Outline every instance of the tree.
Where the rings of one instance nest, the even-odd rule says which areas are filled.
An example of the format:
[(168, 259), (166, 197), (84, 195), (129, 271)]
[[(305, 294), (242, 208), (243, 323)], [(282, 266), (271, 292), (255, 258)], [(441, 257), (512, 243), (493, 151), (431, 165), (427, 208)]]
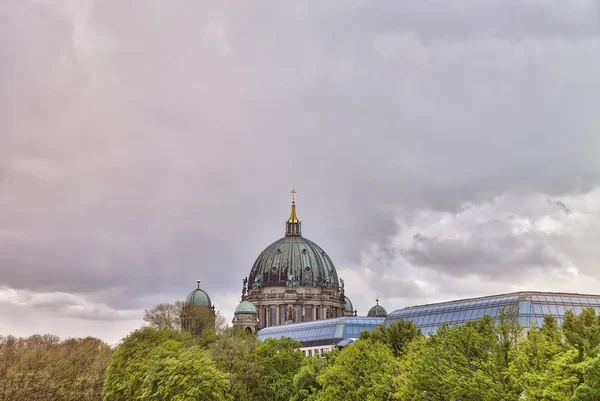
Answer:
[(398, 368), (398, 362), (389, 347), (382, 347), (380, 342), (376, 342), (371, 339), (359, 339), (353, 345), (345, 347), (334, 359), (332, 364), (324, 368), (321, 374), (317, 375), (317, 382), (322, 388), (315, 399), (322, 401), (376, 401), (388, 399), (393, 390), (393, 377)]
[(393, 353), (395, 357), (400, 357), (404, 356), (406, 347), (413, 341), (423, 336), (422, 333), (412, 321), (397, 320), (399, 321), (391, 323), (388, 328), (384, 323), (370, 332), (365, 331), (360, 334), (360, 339), (365, 339), (369, 338), (387, 345)]
[(595, 401), (600, 400), (600, 354), (595, 357), (581, 364), (582, 374), (583, 372), (584, 382), (576, 390), (572, 399), (572, 401)]
[(229, 383), (226, 374), (219, 371), (206, 352), (197, 346), (186, 347), (180, 342), (169, 340), (153, 351), (145, 377), (140, 390), (141, 394), (139, 399), (143, 401), (160, 401), (165, 400), (188, 401), (220, 401), (230, 400), (234, 398), (228, 393)]
[(26, 338), (0, 337), (0, 401), (25, 400), (63, 401), (70, 400), (101, 401), (101, 392), (107, 364), (111, 354), (111, 348), (99, 339), (91, 338), (61, 340), (57, 337), (52, 335), (36, 335)]
[(596, 316), (594, 308), (586, 308), (576, 317), (572, 311), (566, 311), (562, 327), (565, 338), (568, 344), (575, 348), (578, 352), (578, 362), (582, 361), (593, 352), (596, 348), (600, 346), (600, 317)]
[(521, 341), (510, 366), (510, 374), (522, 390), (523, 400), (570, 400), (578, 381), (574, 365), (577, 355), (577, 351), (569, 347), (562, 339), (560, 330), (555, 320), (550, 316), (546, 316), (541, 328), (531, 328), (526, 338)]
[(299, 349), (301, 344), (290, 338), (284, 337), (280, 339), (275, 339), (269, 338), (259, 344), (254, 353), (257, 368), (261, 377), (253, 394), (254, 399), (277, 401), (288, 401), (293, 393), (292, 387), (293, 379), (300, 367), (304, 357), (302, 353)]
[(290, 400), (293, 401), (312, 401), (316, 400), (319, 392), (322, 388), (317, 379), (318, 376), (327, 365), (327, 360), (317, 355), (316, 356), (304, 358), (302, 365), (299, 370), (295, 375), (293, 379), (293, 394)]
[(104, 401), (123, 401), (136, 400), (142, 394), (141, 390), (150, 361), (150, 354), (162, 344), (170, 340), (185, 344), (192, 344), (192, 338), (190, 334), (163, 329), (159, 330), (145, 327), (133, 332), (123, 339), (113, 354), (108, 366), (103, 391)]
[(257, 358), (255, 356), (256, 350), (259, 344), (255, 333), (246, 333), (241, 327), (234, 327), (226, 330), (216, 337), (215, 341), (210, 345), (209, 350), (212, 358), (219, 370), (229, 375), (229, 391), (235, 400), (248, 400), (256, 389), (260, 387), (261, 374)]
[(166, 303), (158, 304), (152, 309), (144, 311), (143, 319), (148, 325), (150, 327), (157, 329), (163, 329), (179, 331), (182, 326), (182, 316), (185, 303), (179, 301), (172, 304)]
[(403, 380), (398, 380), (399, 388), (395, 396), (400, 400), (500, 400), (504, 401), (519, 400), (520, 392), (509, 372), (509, 368), (516, 344), (516, 334), (518, 327), (517, 323), (500, 320), (496, 325), (488, 315), (476, 321), (472, 321), (460, 326), (442, 326), (438, 331), (411, 349), (407, 362), (403, 363)]
[(199, 336), (204, 330), (212, 330), (216, 333), (223, 332), (227, 326), (226, 318), (218, 311), (216, 313), (210, 308), (186, 303), (178, 301), (173, 304), (166, 303), (158, 304), (152, 309), (144, 311), (143, 319), (147, 326), (156, 329), (163, 329), (177, 331), (189, 331), (194, 335)]

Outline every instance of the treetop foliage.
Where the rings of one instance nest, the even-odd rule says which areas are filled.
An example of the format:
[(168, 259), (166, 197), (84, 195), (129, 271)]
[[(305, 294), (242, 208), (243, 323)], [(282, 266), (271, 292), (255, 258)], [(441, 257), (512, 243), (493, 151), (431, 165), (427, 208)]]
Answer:
[(106, 367), (113, 351), (107, 344), (96, 338), (92, 337), (62, 340), (53, 335), (35, 335), (27, 338), (0, 337), (0, 401), (26, 400), (31, 401), (63, 401), (67, 400), (102, 401), (101, 392), (105, 377)]
[(257, 336), (236, 328), (220, 330), (204, 329), (196, 335), (171, 326), (142, 328), (131, 333), (113, 350), (101, 341), (93, 338), (61, 340), (51, 335), (24, 338), (0, 337), (0, 401), (26, 400), (155, 401), (161, 400), (192, 401), (202, 400), (217, 401), (352, 401), (356, 400), (441, 401), (600, 401), (600, 318), (592, 308), (577, 315), (568, 312), (560, 326), (552, 317), (546, 317), (541, 326), (524, 330), (518, 325), (517, 314), (512, 310), (502, 311), (496, 320), (486, 316), (459, 326), (443, 326), (425, 338), (412, 322), (401, 321), (363, 333), (352, 345), (327, 353), (325, 357), (305, 357), (299, 350), (300, 344), (289, 338), (257, 340)]

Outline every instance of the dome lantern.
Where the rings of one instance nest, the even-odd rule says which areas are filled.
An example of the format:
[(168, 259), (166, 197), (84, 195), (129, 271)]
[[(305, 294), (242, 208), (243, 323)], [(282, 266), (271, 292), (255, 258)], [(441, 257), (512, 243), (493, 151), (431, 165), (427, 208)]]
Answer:
[(376, 301), (376, 305), (371, 308), (368, 312), (367, 316), (370, 317), (387, 317), (387, 312), (385, 308), (380, 305), (379, 304), (379, 299), (377, 296)]
[(286, 222), (286, 236), (302, 236), (301, 231), (301, 222), (296, 213), (295, 196), (296, 192), (294, 188), (290, 192), (292, 195), (292, 200), (291, 213), (289, 218)]

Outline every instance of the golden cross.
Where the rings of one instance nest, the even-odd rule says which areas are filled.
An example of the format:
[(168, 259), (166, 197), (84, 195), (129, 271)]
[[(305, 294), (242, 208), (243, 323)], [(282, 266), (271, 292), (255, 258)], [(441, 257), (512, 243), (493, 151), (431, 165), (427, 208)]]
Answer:
[(293, 195), (292, 196), (293, 203), (295, 203), (295, 194), (298, 193), (294, 190), (296, 189), (293, 189), (289, 192)]

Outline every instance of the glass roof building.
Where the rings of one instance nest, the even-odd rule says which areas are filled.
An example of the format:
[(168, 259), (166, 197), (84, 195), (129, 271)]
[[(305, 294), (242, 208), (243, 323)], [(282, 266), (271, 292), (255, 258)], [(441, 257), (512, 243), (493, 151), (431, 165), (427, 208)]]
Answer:
[(555, 318), (560, 324), (567, 310), (571, 310), (576, 314), (587, 308), (593, 307), (600, 314), (600, 295), (539, 292), (517, 292), (512, 293), (408, 307), (391, 312), (387, 317), (343, 317), (264, 328), (258, 332), (258, 339), (289, 337), (300, 342), (306, 353), (310, 354), (309, 348), (321, 348), (321, 356), (325, 347), (331, 348), (351, 343), (364, 330), (370, 331), (383, 323), (388, 326), (392, 323), (401, 319), (414, 322), (423, 334), (436, 333), (439, 327), (445, 323), (449, 325), (458, 325), (488, 315), (495, 319), (502, 308), (513, 308), (518, 311), (518, 320), (523, 329), (542, 325), (544, 316), (549, 315)]
[(302, 347), (333, 346), (345, 339), (353, 339), (358, 338), (360, 333), (366, 330), (370, 331), (384, 322), (385, 318), (357, 317), (341, 317), (329, 319), (276, 326), (269, 327), (261, 329), (258, 333), (258, 339), (262, 341), (267, 338), (273, 338), (278, 339), (282, 337), (289, 337), (302, 343)]
[(385, 324), (389, 326), (392, 322), (402, 319), (412, 321), (424, 334), (435, 333), (440, 326), (445, 323), (450, 325), (463, 324), (470, 320), (475, 320), (485, 315), (489, 315), (493, 318), (497, 317), (501, 308), (513, 308), (518, 309), (519, 313), (518, 317), (519, 323), (524, 329), (541, 325), (546, 314), (555, 318), (560, 325), (567, 310), (571, 310), (578, 315), (582, 310), (591, 307), (595, 308), (597, 313), (600, 312), (600, 295), (590, 295), (563, 293), (535, 292), (517, 292), (505, 294), (408, 307), (391, 312), (385, 320)]

